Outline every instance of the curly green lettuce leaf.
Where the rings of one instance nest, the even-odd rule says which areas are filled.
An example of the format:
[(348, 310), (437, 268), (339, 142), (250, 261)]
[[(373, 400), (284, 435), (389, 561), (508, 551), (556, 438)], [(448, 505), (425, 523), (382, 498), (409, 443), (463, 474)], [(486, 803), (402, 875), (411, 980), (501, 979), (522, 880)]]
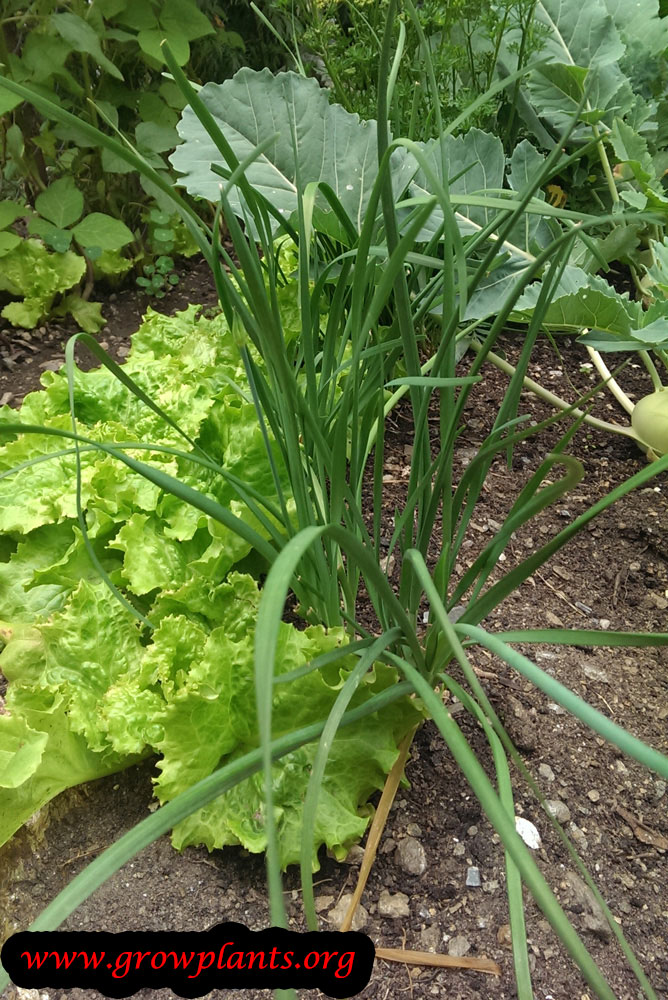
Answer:
[(72, 695), (76, 693), (76, 683), (59, 686), (55, 677), (50, 682), (45, 675), (48, 660), (44, 639), (39, 627), (0, 623), (0, 640), (5, 644), (0, 659), (0, 668), (10, 682), (0, 719), (0, 843), (5, 843), (38, 809), (65, 789), (126, 768), (140, 758), (115, 753), (106, 744), (101, 751), (93, 750), (85, 736), (75, 731), (72, 725)]
[(3, 308), (1, 315), (12, 323), (31, 329), (35, 327), (42, 316), (48, 314), (55, 295), (69, 289), (81, 279), (86, 269), (84, 258), (70, 251), (63, 253), (50, 253), (38, 240), (26, 239), (2, 257), (3, 265), (0, 274), (0, 290), (8, 291), (12, 296), (21, 297), (23, 301), (10, 303)]

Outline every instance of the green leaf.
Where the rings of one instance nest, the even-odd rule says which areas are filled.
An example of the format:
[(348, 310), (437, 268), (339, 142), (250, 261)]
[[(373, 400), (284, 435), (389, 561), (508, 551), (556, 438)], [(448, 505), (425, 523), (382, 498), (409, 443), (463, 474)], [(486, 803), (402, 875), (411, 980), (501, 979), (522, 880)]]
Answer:
[(161, 65), (165, 64), (161, 46), (162, 41), (166, 40), (179, 66), (184, 66), (190, 58), (190, 47), (187, 39), (181, 33), (170, 33), (161, 28), (156, 29), (143, 30), (138, 33), (137, 40), (143, 52)]
[(2, 315), (16, 325), (22, 325), (31, 329), (36, 326), (40, 318), (48, 312), (55, 295), (70, 288), (79, 281), (85, 271), (85, 262), (81, 257), (69, 251), (62, 254), (51, 254), (38, 240), (24, 239), (3, 257), (3, 265), (0, 271), (0, 290), (5, 290), (16, 296), (23, 296), (25, 301), (8, 303), (2, 311)]
[(662, 300), (651, 306), (646, 312), (642, 312), (638, 318), (638, 326), (629, 330), (626, 336), (620, 334), (610, 333), (603, 334), (598, 331), (593, 331), (585, 336), (580, 338), (580, 342), (590, 346), (601, 345), (596, 348), (602, 351), (632, 351), (665, 349), (668, 345), (668, 301)]
[(22, 772), (26, 776), (24, 781), (15, 787), (0, 787), (0, 842), (4, 843), (40, 808), (66, 788), (102, 777), (128, 766), (129, 758), (109, 754), (101, 755), (90, 751), (82, 737), (72, 732), (62, 698), (44, 699), (35, 694), (33, 704), (23, 705), (21, 715), (0, 716), (0, 759), (12, 780)]
[(72, 231), (62, 229), (45, 220), (38, 217), (33, 217), (28, 224), (28, 232), (32, 235), (38, 236), (50, 247), (58, 253), (63, 253), (69, 249), (72, 241)]
[(101, 303), (84, 300), (80, 294), (70, 293), (64, 297), (62, 301), (54, 312), (54, 315), (64, 315), (71, 314), (81, 330), (93, 334), (98, 332), (105, 324), (105, 320), (101, 312)]
[[(586, 83), (588, 98), (584, 111), (587, 122), (596, 122), (616, 108), (622, 108), (624, 117), (639, 113), (643, 121), (650, 115), (651, 109), (634, 92), (630, 82), (620, 64), (626, 52), (626, 45), (604, 0), (596, 0), (583, 4), (576, 0), (543, 0), (536, 5), (534, 15), (537, 26), (544, 25), (547, 33), (540, 50), (540, 57), (545, 63), (530, 75), (528, 90), (535, 108), (556, 130), (565, 128), (574, 114)], [(617, 0), (610, 0), (611, 9)]]
[(139, 595), (147, 594), (156, 589), (172, 589), (186, 582), (187, 548), (184, 544), (167, 538), (164, 533), (164, 525), (158, 518), (142, 513), (135, 513), (123, 526), (111, 546), (125, 553), (123, 564), (123, 574), (133, 592)]
[[(450, 178), (449, 189), (451, 195), (480, 194), (488, 188), (498, 189), (503, 186), (505, 167), (505, 157), (501, 141), (495, 136), (472, 127), (465, 135), (454, 137), (448, 134), (445, 139), (448, 173)], [(487, 224), (497, 211), (479, 206), (459, 205), (457, 211), (457, 218), (463, 233), (470, 233)], [(443, 174), (440, 139), (433, 139), (420, 145), (432, 171), (443, 181)], [(420, 167), (415, 174), (410, 187), (410, 195), (426, 196), (433, 193), (431, 184)], [(431, 238), (442, 221), (442, 211), (438, 207), (432, 213), (428, 221), (418, 235), (418, 240), (425, 241)]]
[[(570, 118), (578, 112), (588, 75), (588, 69), (579, 66), (556, 63), (542, 66), (535, 71), (530, 83), (532, 99), (542, 115), (551, 120), (555, 127), (562, 129), (566, 127)], [(595, 121), (599, 121), (602, 113), (595, 111)]]
[(70, 93), (80, 98), (83, 94), (83, 88), (66, 68), (65, 63), (72, 50), (72, 46), (62, 38), (47, 34), (43, 34), (33, 30), (27, 36), (22, 53), (22, 64), (29, 73), (31, 80), (36, 83), (43, 83), (52, 87), (54, 77), (63, 82)]
[(0, 201), (0, 230), (4, 229), (13, 223), (16, 219), (26, 215), (26, 207), (11, 200)]
[(634, 0), (630, 3), (625, 0), (605, 0), (605, 5), (627, 47), (631, 49), (631, 56), (640, 51), (641, 55), (661, 53), (668, 47), (668, 20), (665, 16), (659, 17), (660, 7), (657, 0)]
[(191, 41), (201, 37), (215, 33), (215, 29), (209, 20), (198, 8), (192, 0), (165, 0), (160, 7), (159, 16), (160, 24), (167, 36), (181, 36)]
[(88, 54), (104, 69), (112, 76), (123, 81), (123, 75), (111, 61), (103, 54), (98, 36), (94, 30), (85, 20), (73, 13), (53, 13), (50, 18), (50, 23), (67, 43), (76, 51)]
[(33, 624), (47, 617), (62, 606), (69, 590), (77, 584), (74, 580), (67, 589), (60, 580), (40, 579), (39, 574), (55, 565), (73, 546), (74, 539), (71, 523), (62, 523), (57, 525), (50, 524), (37, 529), (20, 542), (8, 561), (0, 563), (0, 604), (6, 619), (15, 623)]
[(0, 258), (15, 248), (21, 242), (21, 238), (13, 232), (0, 232)]
[(132, 233), (126, 225), (121, 221), (103, 213), (96, 212), (88, 215), (73, 228), (74, 237), (82, 247), (96, 246), (109, 251), (117, 250), (132, 242), (134, 238)]
[(610, 135), (613, 148), (619, 161), (629, 165), (636, 179), (641, 185), (645, 185), (655, 177), (653, 162), (645, 140), (619, 118), (615, 117)]
[[(307, 79), (294, 73), (273, 74), (267, 69), (258, 72), (245, 68), (222, 84), (208, 83), (199, 93), (239, 160), (245, 159), (255, 147), (272, 135), (277, 135), (272, 144), (246, 171), (247, 180), (288, 220), (297, 207), (295, 146), (303, 188), (311, 182), (326, 182), (333, 190), (354, 226), (360, 231), (377, 171), (376, 122), (360, 120), (337, 105), (330, 105), (327, 92), (312, 78)], [(183, 142), (168, 159), (183, 176), (181, 180), (190, 194), (218, 203), (220, 177), (209, 168), (211, 164), (225, 166), (220, 153), (191, 109), (186, 107), (178, 127)], [(394, 153), (393, 187), (397, 195), (403, 191), (415, 170), (415, 163), (402, 148)], [(321, 193), (315, 197), (325, 230), (341, 239), (341, 226)], [(238, 191), (235, 187), (228, 195), (233, 211), (242, 218), (243, 211)]]
[(154, 8), (155, 5), (149, 0), (132, 0), (132, 2), (127, 2), (123, 4), (123, 9), (113, 16), (115, 20), (137, 31), (147, 30), (158, 26), (158, 20)]
[(94, 274), (96, 278), (102, 276), (113, 276), (122, 275), (132, 268), (133, 262), (118, 251), (104, 251), (99, 255), (94, 262)]
[(648, 199), (646, 194), (632, 190), (620, 191), (620, 197), (631, 206), (640, 210), (646, 209)]
[(21, 302), (11, 302), (5, 306), (0, 314), (16, 327), (22, 327), (28, 329), (34, 329), (48, 310), (48, 306), (45, 306), (43, 299), (38, 297), (27, 297)]
[(175, 109), (180, 112), (186, 106), (187, 102), (180, 89), (173, 80), (166, 80), (159, 86), (159, 92), (167, 104), (171, 109)]
[[(25, 150), (25, 146), (23, 134), (18, 124), (14, 123), (8, 127), (5, 135), (7, 152), (12, 159), (17, 162), (23, 159)], [(0, 86), (0, 93), (5, 92)]]
[[(546, 328), (558, 332), (581, 333), (584, 328), (613, 335), (628, 335), (633, 327), (642, 323), (642, 308), (639, 302), (631, 302), (626, 294), (621, 296), (602, 278), (589, 275), (576, 267), (566, 267), (562, 281), (544, 315), (543, 324)], [(517, 303), (512, 317), (528, 319), (537, 300), (540, 288), (540, 284), (530, 285)]]
[(35, 199), (35, 207), (39, 214), (60, 228), (70, 226), (80, 218), (83, 210), (84, 200), (82, 192), (77, 189), (74, 181), (69, 175), (55, 181)]
[(535, 14), (536, 20), (551, 30), (540, 55), (547, 58), (552, 62), (577, 65), (583, 67), (598, 67), (617, 62), (623, 55), (626, 48), (603, 0), (594, 0), (584, 5), (577, 0), (542, 0), (536, 5)]
[(639, 243), (642, 225), (638, 223), (632, 224), (620, 224), (614, 227), (607, 236), (601, 239), (593, 238), (590, 242), (595, 246), (597, 253), (593, 253), (583, 244), (577, 253), (571, 256), (572, 262), (580, 266), (587, 272), (596, 272), (600, 267), (600, 260), (603, 259), (606, 263), (614, 261), (622, 261), (631, 256)]
[[(167, 128), (175, 129), (178, 119), (178, 115), (156, 92), (149, 91), (141, 94), (138, 105), (139, 114), (144, 122), (150, 122), (162, 127)], [(175, 146), (177, 142), (176, 135), (174, 135), (174, 141), (171, 148)]]
[(134, 169), (127, 161), (110, 150), (105, 147), (102, 151), (102, 155), (101, 159), (102, 167), (105, 173), (117, 173), (121, 174), (128, 173), (133, 173)]
[(122, 43), (131, 42), (136, 42), (136, 36), (130, 32), (115, 28), (108, 28), (104, 34), (104, 38), (111, 40), (118, 41)]
[(179, 143), (179, 138), (176, 129), (172, 127), (160, 125), (153, 122), (140, 122), (135, 129), (135, 135), (137, 144), (140, 150), (148, 150), (157, 153), (173, 150)]
[(0, 86), (0, 117), (12, 111), (22, 103), (23, 99)]
[(129, 4), (127, 0), (96, 0), (95, 6), (103, 16), (105, 20), (110, 20), (118, 18), (130, 6), (134, 9), (138, 4)]

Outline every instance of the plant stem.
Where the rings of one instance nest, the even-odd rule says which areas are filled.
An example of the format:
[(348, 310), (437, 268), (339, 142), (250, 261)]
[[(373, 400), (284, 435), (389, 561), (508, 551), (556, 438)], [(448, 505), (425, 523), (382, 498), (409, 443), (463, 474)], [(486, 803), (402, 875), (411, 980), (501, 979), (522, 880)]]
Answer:
[(594, 365), (601, 376), (606, 382), (606, 386), (617, 401), (629, 415), (633, 412), (634, 405), (630, 398), (627, 396), (613, 377), (599, 352), (593, 348), (587, 346), (587, 351)]
[[(524, 377), (523, 382), (524, 386), (551, 405), (563, 411), (569, 411), (574, 417), (583, 418), (584, 422), (598, 429), (629, 437), (640, 444), (640, 440), (631, 428), (601, 420), (592, 416), (577, 408), (572, 407), (569, 403), (552, 393), (530, 378)], [(490, 351), (486, 355), (486, 359), (493, 363), (499, 369), (510, 376), (514, 374), (516, 369), (509, 363), (494, 353)], [(476, 353), (480, 352), (482, 345), (473, 340), (470, 346)]]
[(653, 385), (655, 391), (659, 391), (664, 388), (656, 367), (648, 351), (643, 350), (638, 352), (650, 375)]
[(620, 199), (613, 173), (598, 126), (594, 124), (592, 127), (592, 132), (597, 142), (597, 149), (601, 163), (613, 204), (619, 203)]

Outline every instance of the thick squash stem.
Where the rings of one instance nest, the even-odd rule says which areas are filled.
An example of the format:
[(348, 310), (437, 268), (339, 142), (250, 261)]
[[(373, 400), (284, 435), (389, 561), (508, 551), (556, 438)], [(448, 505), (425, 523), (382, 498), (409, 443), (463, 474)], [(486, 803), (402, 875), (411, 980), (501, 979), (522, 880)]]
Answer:
[(587, 347), (588, 353), (597, 371), (605, 381), (606, 386), (617, 401), (629, 415), (633, 412), (634, 404), (612, 376), (606, 364), (598, 351), (591, 347)]

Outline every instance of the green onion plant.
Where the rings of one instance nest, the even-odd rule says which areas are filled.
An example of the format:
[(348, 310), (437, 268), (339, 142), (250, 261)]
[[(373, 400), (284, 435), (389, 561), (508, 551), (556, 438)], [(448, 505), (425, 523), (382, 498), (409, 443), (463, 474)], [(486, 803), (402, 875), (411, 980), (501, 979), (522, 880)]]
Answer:
[[(601, 511), (668, 468), (668, 456), (640, 471), (507, 571), (498, 561), (514, 532), (566, 494), (583, 477), (583, 466), (567, 452), (585, 412), (561, 412), (533, 428), (518, 413), (519, 396), (534, 343), (571, 249), (600, 218), (578, 222), (534, 197), (564, 157), (559, 143), (525, 192), (478, 192), (477, 199), (490, 213), (487, 227), (465, 230), (450, 196), (445, 135), (426, 41), (423, 48), (441, 142), (439, 171), (419, 144), (389, 135), (393, 79), (393, 29), (398, 0), (391, 0), (380, 55), (377, 136), (378, 173), (361, 226), (350, 218), (330, 187), (297, 180), (297, 215), (286, 220), (248, 181), (249, 166), (263, 156), (263, 144), (240, 163), (218, 123), (165, 46), (170, 71), (219, 153), (220, 195), (213, 225), (208, 226), (163, 174), (157, 175), (134, 149), (74, 118), (96, 143), (114, 151), (171, 199), (211, 267), (224, 316), (235, 336), (273, 471), (275, 498), (271, 501), (234, 480), (231, 484), (256, 515), (253, 527), (201, 492), (134, 456), (138, 443), (95, 442), (78, 435), (72, 394), (72, 431), (48, 431), (66, 439), (78, 458), (84, 449), (98, 447), (172, 494), (245, 535), (268, 567), (255, 633), (256, 693), (260, 743), (256, 751), (223, 767), (151, 815), (100, 856), (46, 908), (31, 929), (53, 929), (124, 862), (179, 821), (256, 771), (264, 772), (268, 878), (272, 924), (285, 926), (280, 859), (280, 833), (272, 809), (272, 762), (308, 742), (319, 741), (304, 806), (301, 869), (306, 923), (317, 928), (311, 880), (319, 786), (334, 736), (341, 727), (409, 696), (435, 724), (505, 848), (518, 997), (532, 997), (521, 887), (527, 887), (596, 996), (609, 1000), (615, 995), (516, 832), (509, 759), (525, 770), (468, 659), (471, 646), (488, 650), (606, 739), (666, 779), (668, 759), (622, 729), (514, 650), (517, 643), (648, 646), (668, 643), (668, 635), (555, 629), (492, 632), (486, 623), (491, 612)], [(350, 644), (327, 657), (330, 664), (353, 654), (357, 660), (329, 716), (288, 734), (272, 731), (272, 702), (277, 683), (290, 683), (290, 675), (273, 676), (278, 632), (288, 594), (295, 594), (304, 621), (346, 628)], [(466, 401), (484, 377), (484, 366), (527, 284), (544, 279), (508, 389), (487, 437), (463, 473), (456, 474), (455, 457)], [(469, 569), (458, 576), (457, 562), (493, 460), (566, 415), (564, 433), (518, 494), (506, 518)], [(465, 321), (466, 304), (487, 275), (507, 259), (507, 241), (526, 214), (549, 213), (555, 236), (539, 254), (532, 256), (490, 320)], [(381, 551), (386, 416), (403, 397), (413, 423), (413, 453), (403, 509), (397, 510), (389, 550)], [(278, 302), (283, 283), (275, 236), (275, 225), (298, 247), (299, 337), (286, 338)], [(458, 698), (487, 737), (496, 775), (496, 788), (441, 695), (445, 688)], [(392, 185), (395, 153), (402, 148), (414, 157), (431, 184), (428, 198), (398, 197)], [(395, 668), (398, 682), (356, 708), (350, 702), (363, 677), (379, 660)], [(74, 117), (18, 83), (2, 80), (4, 86), (67, 125)], [(613, 918), (610, 924), (648, 999), (657, 997)], [(224, 477), (228, 473), (184, 435), (184, 454)], [(346, 239), (337, 240), (318, 226), (323, 210), (336, 215)], [(94, 353), (134, 391), (142, 392), (96, 345)], [(367, 628), (360, 623), (362, 601), (371, 605), (377, 625)], [(430, 239), (417, 238), (432, 215), (440, 221)], [(45, 433), (17, 422), (2, 426), (11, 433)], [(385, 568), (391, 555), (398, 565), (398, 585), (392, 585)], [(243, 221), (231, 209), (233, 191), (243, 203)], [(220, 238), (224, 224), (235, 250), (229, 254)], [(71, 386), (76, 340), (67, 348)], [(420, 32), (419, 20), (411, 0), (404, 7)], [(438, 411), (438, 438), (434, 442), (429, 417)], [(456, 605), (465, 607), (454, 625), (450, 613)], [(439, 304), (439, 329), (434, 329), (433, 304)], [(475, 338), (470, 364), (463, 350)], [(85, 537), (86, 519), (80, 504), (79, 519)], [(438, 543), (438, 559), (429, 558), (434, 540)]]

